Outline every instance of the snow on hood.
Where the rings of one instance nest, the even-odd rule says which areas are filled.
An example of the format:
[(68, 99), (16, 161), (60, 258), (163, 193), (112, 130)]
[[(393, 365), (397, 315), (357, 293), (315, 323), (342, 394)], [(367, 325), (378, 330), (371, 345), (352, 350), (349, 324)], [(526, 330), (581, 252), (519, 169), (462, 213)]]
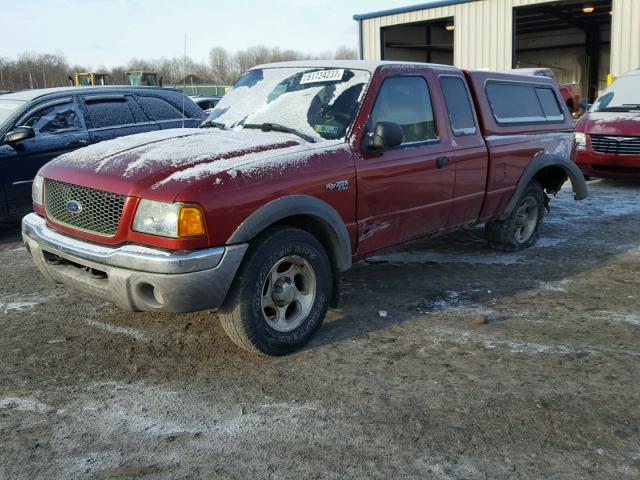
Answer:
[(153, 185), (153, 189), (172, 182), (183, 182), (190, 183), (208, 178), (212, 179), (212, 183), (219, 184), (223, 182), (220, 178), (216, 178), (218, 174), (225, 172), (232, 178), (240, 174), (249, 177), (257, 177), (269, 173), (282, 173), (293, 165), (302, 165), (312, 156), (320, 151), (324, 153), (341, 149), (347, 149), (347, 145), (341, 140), (325, 141), (318, 144), (299, 144), (286, 146), (277, 150), (251, 152), (241, 157), (223, 158), (208, 162), (203, 162), (175, 172)]
[(252, 131), (224, 131), (213, 129), (174, 129), (129, 136), (99, 143), (58, 157), (51, 165), (55, 167), (73, 167), (85, 170), (90, 169), (98, 173), (121, 175), (125, 178), (130, 178), (153, 174), (168, 169), (172, 171), (190, 167), (204, 161), (213, 161), (221, 159), (233, 159), (261, 151), (296, 146), (300, 143), (288, 135)]
[(619, 135), (634, 136), (640, 136), (640, 112), (588, 112), (578, 123), (576, 127), (579, 131), (583, 131), (590, 134)]
[(127, 136), (101, 142), (74, 151), (60, 156), (51, 162), (52, 165), (77, 166), (83, 166), (92, 165), (98, 162), (104, 162), (110, 157), (144, 145), (150, 144), (180, 137), (208, 133), (207, 131), (200, 129), (188, 128), (186, 129), (170, 129), (154, 131)]
[(278, 132), (262, 132), (258, 130), (222, 130), (212, 129), (175, 129), (145, 133), (103, 142), (62, 155), (49, 164), (52, 169), (61, 170), (74, 169), (82, 172), (144, 184), (155, 189), (171, 182), (189, 183), (210, 177), (213, 184), (222, 182), (214, 176), (223, 172), (234, 178), (239, 172), (250, 177), (267, 171), (280, 170), (289, 165), (306, 161), (315, 151), (345, 145), (344, 141), (324, 141), (317, 143), (310, 143), (298, 139), (292, 135)]

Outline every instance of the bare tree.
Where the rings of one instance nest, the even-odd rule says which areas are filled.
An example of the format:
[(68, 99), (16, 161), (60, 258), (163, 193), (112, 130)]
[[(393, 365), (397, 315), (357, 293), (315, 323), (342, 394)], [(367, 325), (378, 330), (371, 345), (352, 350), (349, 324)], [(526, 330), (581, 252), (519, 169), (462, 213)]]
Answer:
[(236, 64), (228, 52), (223, 47), (213, 47), (209, 53), (209, 65), (211, 69), (211, 75), (215, 83), (226, 85), (233, 83), (237, 78), (239, 74)]
[[(330, 51), (312, 55), (289, 49), (283, 50), (276, 47), (254, 46), (231, 54), (221, 46), (210, 49), (208, 62), (198, 62), (188, 57), (161, 58), (153, 59), (133, 58), (124, 65), (115, 66), (110, 69), (99, 67), (103, 72), (111, 74), (111, 84), (127, 84), (125, 72), (138, 70), (157, 72), (164, 77), (165, 84), (180, 84), (186, 76), (207, 84), (232, 85), (242, 73), (259, 64), (286, 61), (308, 59), (350, 59), (357, 58), (357, 51), (344, 45), (333, 52)], [(68, 77), (75, 72), (92, 71), (86, 66), (69, 64), (61, 53), (47, 54), (24, 52), (14, 60), (0, 57), (0, 90), (15, 90), (29, 88), (43, 88), (69, 85)]]
[(350, 60), (358, 58), (358, 53), (356, 49), (345, 46), (341, 46), (335, 51), (334, 58), (338, 60)]

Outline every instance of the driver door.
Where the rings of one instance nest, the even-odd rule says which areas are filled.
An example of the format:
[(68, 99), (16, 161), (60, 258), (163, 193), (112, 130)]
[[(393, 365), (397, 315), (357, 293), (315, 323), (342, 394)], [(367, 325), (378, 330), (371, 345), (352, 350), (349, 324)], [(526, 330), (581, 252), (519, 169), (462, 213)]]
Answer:
[(431, 75), (427, 72), (421, 75), (400, 75), (390, 71), (382, 80), (369, 117), (367, 132), (372, 132), (377, 122), (391, 122), (399, 125), (403, 132), (403, 142), (396, 147), (373, 150), (362, 144), (357, 169), (359, 233), (358, 252), (364, 254), (442, 230), (446, 227), (451, 210), (456, 171), (450, 163), (452, 148), (448, 131), (439, 124), (438, 119), (444, 118), (440, 97), (433, 94), (437, 89), (431, 87)]
[(75, 102), (72, 98), (65, 98), (39, 105), (29, 112), (16, 122), (15, 126), (28, 126), (34, 129), (35, 137), (12, 145), (4, 143), (0, 145), (0, 177), (4, 178), (6, 199), (8, 204), (9, 215), (17, 215), (31, 210), (31, 185), (34, 177), (42, 166), (59, 155), (81, 147), (89, 143), (89, 138), (82, 115)]

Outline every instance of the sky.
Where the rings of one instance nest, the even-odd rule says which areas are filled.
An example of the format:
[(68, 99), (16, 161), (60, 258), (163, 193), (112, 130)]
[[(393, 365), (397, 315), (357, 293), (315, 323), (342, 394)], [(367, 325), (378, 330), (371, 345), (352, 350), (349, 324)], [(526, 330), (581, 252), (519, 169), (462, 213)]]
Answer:
[(197, 61), (206, 61), (210, 47), (221, 46), (232, 52), (256, 45), (292, 49), (309, 53), (321, 53), (343, 45), (354, 48), (358, 46), (358, 29), (352, 15), (426, 2), (423, 0), (406, 1), (390, 0), (156, 0), (0, 0), (0, 57), (15, 59), (20, 52), (31, 51), (42, 53), (62, 53), (70, 63), (93, 67), (122, 65), (133, 57), (146, 58), (183, 56), (185, 32), (187, 36), (187, 55)]

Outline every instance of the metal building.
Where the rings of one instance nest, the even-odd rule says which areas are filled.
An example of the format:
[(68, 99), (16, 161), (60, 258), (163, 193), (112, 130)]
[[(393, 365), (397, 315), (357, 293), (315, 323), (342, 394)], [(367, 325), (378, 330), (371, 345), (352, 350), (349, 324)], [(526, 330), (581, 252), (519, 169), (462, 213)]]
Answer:
[(451, 64), (461, 68), (501, 70), (542, 67), (551, 68), (560, 82), (574, 82), (580, 84), (585, 95), (592, 99), (606, 86), (609, 73), (615, 76), (640, 66), (640, 0), (433, 0), (422, 4), (353, 16), (359, 24), (360, 40), (360, 58), (367, 59), (402, 60)]

